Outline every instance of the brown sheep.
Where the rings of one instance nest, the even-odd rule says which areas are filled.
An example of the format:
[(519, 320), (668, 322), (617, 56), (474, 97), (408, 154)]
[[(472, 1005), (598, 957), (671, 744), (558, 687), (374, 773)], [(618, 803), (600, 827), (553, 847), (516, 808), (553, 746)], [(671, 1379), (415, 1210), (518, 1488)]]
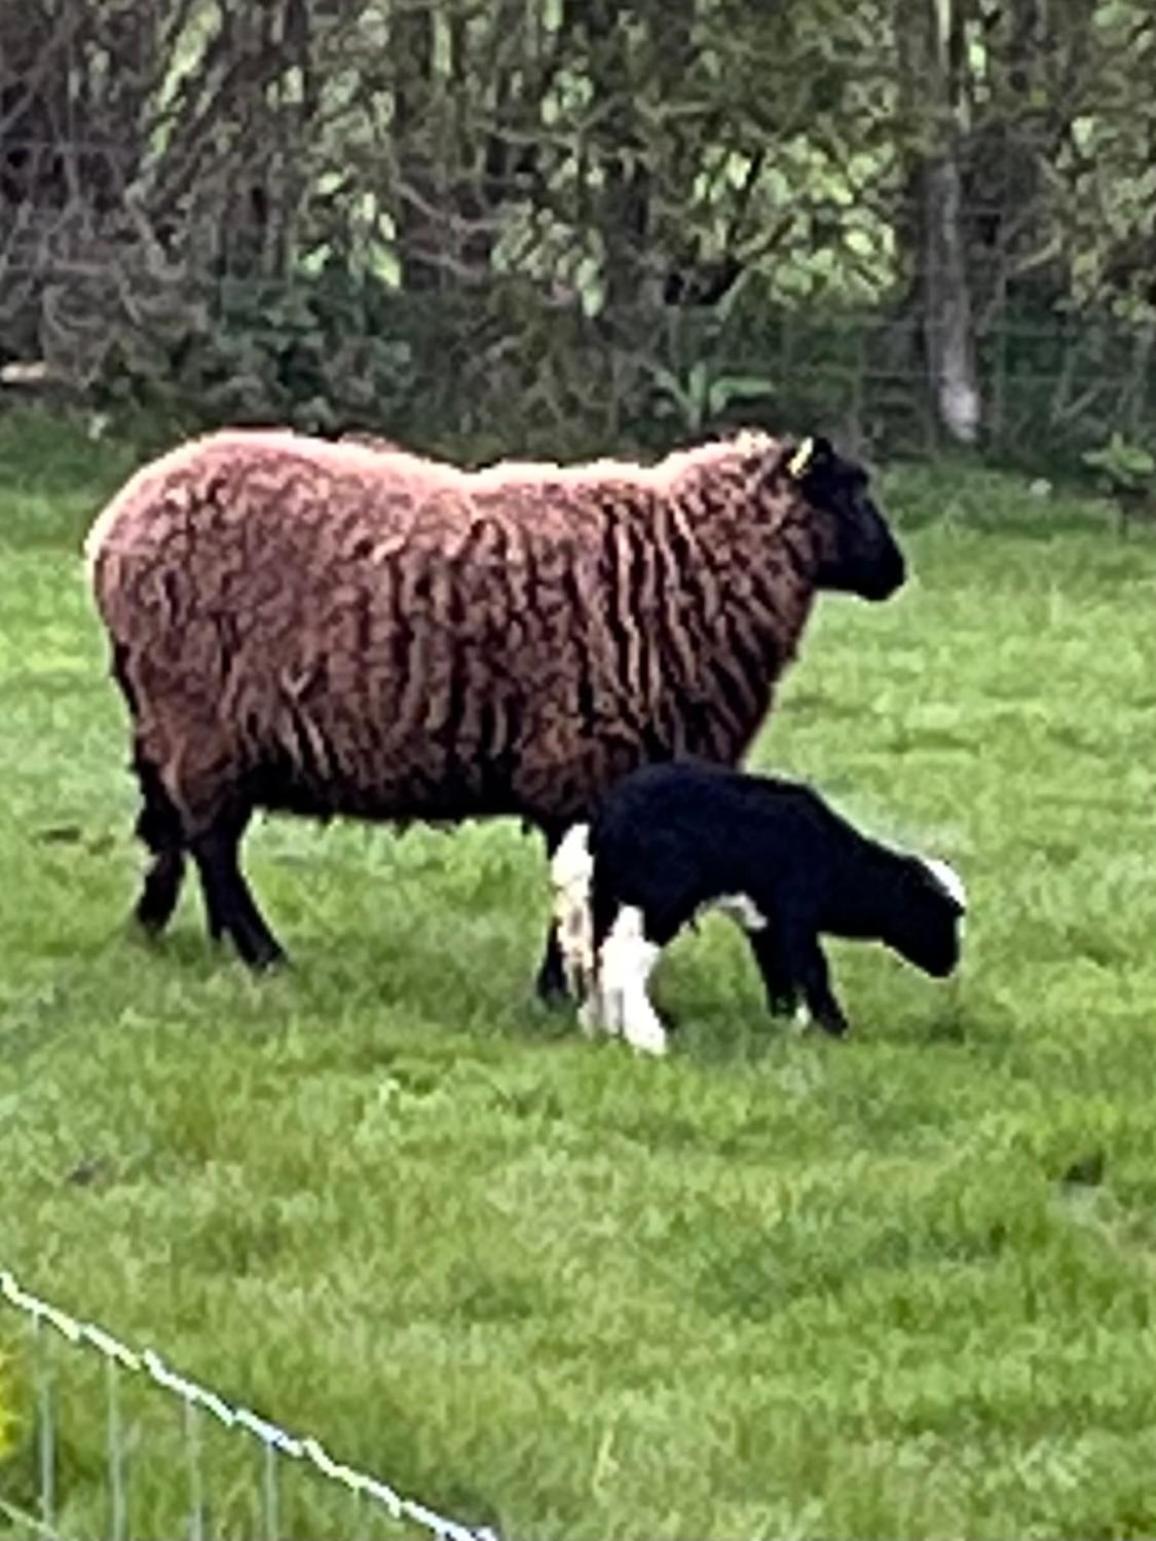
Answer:
[[(403, 822), (512, 815), (544, 833), (548, 854), (615, 780), (642, 763), (689, 753), (731, 765), (740, 761), (770, 708), (776, 680), (794, 655), (817, 590), (840, 590), (881, 602), (905, 582), (905, 559), (869, 494), (867, 475), (820, 438), (795, 446), (754, 431), (673, 453), (650, 468), (612, 459), (579, 466), (504, 462), (473, 472), (408, 453), (275, 431), (227, 430), (187, 443), (139, 470), (97, 519), (85, 544), (95, 599), (112, 644), (112, 670), (132, 715), (133, 762), (144, 802), (135, 829), (152, 857), (134, 915), (147, 932), (160, 933), (176, 906), (188, 851), (198, 866), (211, 936), (229, 935), (244, 962), (257, 969), (283, 958), (239, 869), (240, 841), (254, 809)], [(556, 932), (552, 925), (537, 981), (544, 999), (567, 993)]]

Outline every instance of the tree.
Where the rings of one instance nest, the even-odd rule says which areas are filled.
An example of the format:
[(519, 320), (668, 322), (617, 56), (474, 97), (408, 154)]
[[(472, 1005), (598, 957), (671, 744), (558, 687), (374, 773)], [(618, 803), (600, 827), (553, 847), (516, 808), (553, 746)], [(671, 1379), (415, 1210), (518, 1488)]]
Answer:
[(973, 314), (962, 199), (961, 155), (967, 128), (967, 28), (971, 0), (896, 0), (895, 26), (902, 111), (910, 137), (907, 148), (908, 250), (929, 386), (940, 423), (956, 442), (973, 443), (980, 427), (981, 403), (973, 330)]

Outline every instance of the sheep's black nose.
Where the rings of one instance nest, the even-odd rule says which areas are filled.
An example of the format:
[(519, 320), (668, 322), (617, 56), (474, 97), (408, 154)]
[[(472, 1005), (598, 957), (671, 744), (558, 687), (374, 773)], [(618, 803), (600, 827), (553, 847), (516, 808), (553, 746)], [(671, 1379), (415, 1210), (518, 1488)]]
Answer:
[(879, 602), (887, 600), (903, 586), (907, 577), (907, 564), (902, 552), (896, 547), (893, 554), (880, 563), (873, 582), (865, 591), (864, 597), (871, 601)]

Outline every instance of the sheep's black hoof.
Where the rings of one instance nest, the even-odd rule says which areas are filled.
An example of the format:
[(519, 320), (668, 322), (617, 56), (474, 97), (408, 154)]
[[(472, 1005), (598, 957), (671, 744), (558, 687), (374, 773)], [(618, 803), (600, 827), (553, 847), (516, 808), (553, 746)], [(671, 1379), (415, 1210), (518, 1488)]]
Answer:
[(131, 910), (130, 924), (147, 938), (152, 941), (159, 938), (169, 924), (175, 906), (167, 903), (157, 903), (152, 896), (145, 894)]
[(560, 953), (555, 946), (550, 946), (536, 975), (534, 987), (536, 997), (540, 1004), (551, 1010), (563, 1009), (573, 1003)]
[(572, 1005), (570, 993), (565, 984), (552, 980), (544, 980), (540, 977), (535, 983), (535, 997), (539, 1004), (548, 1010), (560, 1011)]
[(174, 914), (184, 880), (185, 862), (183, 854), (180, 850), (167, 850), (154, 855), (147, 871), (133, 914), (136, 924), (147, 933), (154, 936), (164, 930)]
[(162, 952), (165, 939), (165, 926), (147, 923), (134, 909), (123, 920), (119, 933), (131, 946), (145, 950), (150, 953)]
[(158, 943), (169, 926), (175, 906), (155, 904), (149, 896), (145, 895), (137, 903), (128, 914), (125, 921), (126, 928), (138, 938), (150, 945)]

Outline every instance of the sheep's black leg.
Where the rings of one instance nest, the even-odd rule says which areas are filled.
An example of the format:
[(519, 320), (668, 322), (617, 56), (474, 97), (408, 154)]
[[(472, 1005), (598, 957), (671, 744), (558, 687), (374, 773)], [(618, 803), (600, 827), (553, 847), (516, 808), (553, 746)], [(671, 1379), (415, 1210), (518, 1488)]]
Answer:
[[(535, 986), (537, 996), (545, 1004), (552, 1007), (559, 1007), (567, 1003), (570, 995), (556, 923), (552, 920), (549, 927)], [(548, 860), (552, 859), (565, 834), (565, 827), (546, 825), (541, 828), (546, 844)]]
[(543, 954), (536, 980), (536, 993), (545, 1005), (560, 1006), (568, 1000), (569, 996), (561, 948), (555, 923), (550, 923)]
[(229, 934), (242, 960), (253, 970), (260, 970), (284, 960), (285, 954), (261, 915), (239, 866), (240, 841), (248, 820), (248, 813), (238, 811), (219, 818), (215, 824), (190, 843), (200, 873), (210, 935)]
[(138, 755), (134, 764), (142, 795), (142, 806), (136, 822), (135, 833), (149, 852), (151, 859), (134, 912), (137, 923), (150, 935), (158, 935), (166, 926), (174, 911), (180, 895), (185, 869), (183, 833), (179, 813), (168, 796), (154, 767)]

